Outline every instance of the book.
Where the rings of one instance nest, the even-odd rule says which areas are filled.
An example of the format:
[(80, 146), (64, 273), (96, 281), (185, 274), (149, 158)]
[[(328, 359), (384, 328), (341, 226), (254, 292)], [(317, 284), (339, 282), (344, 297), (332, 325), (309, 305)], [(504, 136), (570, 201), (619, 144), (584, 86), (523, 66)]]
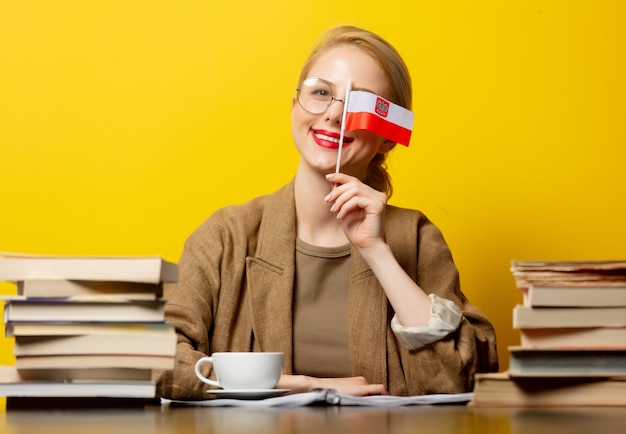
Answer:
[(600, 327), (578, 328), (560, 328), (524, 328), (520, 329), (520, 342), (522, 347), (531, 348), (573, 348), (594, 347), (617, 348), (626, 349), (626, 327)]
[(574, 406), (578, 407), (595, 406), (626, 406), (626, 377), (594, 378), (553, 377), (543, 378), (511, 378), (506, 371), (498, 373), (484, 373), (476, 374), (473, 396), (468, 405), (474, 407), (561, 407)]
[(471, 398), (473, 393), (418, 395), (420, 396), (396, 396), (386, 395), (354, 396), (340, 393), (331, 389), (317, 389), (309, 392), (290, 394), (262, 399), (249, 399), (221, 398), (196, 401), (174, 400), (161, 398), (161, 403), (165, 405), (178, 406), (229, 407), (298, 407), (313, 405), (362, 406), (373, 407), (396, 407), (414, 405), (457, 404), (466, 404)]
[(518, 288), (526, 288), (533, 285), (564, 285), (588, 286), (601, 285), (613, 285), (622, 286), (626, 285), (626, 261), (620, 260), (574, 261), (528, 261), (512, 260), (511, 265), (511, 271), (515, 279)]
[(69, 256), (35, 255), (12, 253), (0, 253), (0, 280), (15, 282), (42, 279), (54, 279), (100, 281), (112, 281), (139, 282), (156, 284), (160, 282), (175, 282), (178, 278), (178, 268), (177, 264), (166, 261), (160, 256)]
[(138, 333), (116, 333), (110, 334), (100, 333), (81, 335), (59, 336), (16, 336), (13, 349), (14, 356), (36, 356), (80, 354), (117, 354), (138, 355), (175, 356), (177, 336), (172, 325), (161, 330), (143, 330)]
[(137, 368), (63, 368), (56, 369), (43, 368), (39, 369), (18, 369), (19, 376), (23, 380), (38, 381), (62, 381), (85, 380), (106, 380), (147, 381), (151, 381), (152, 370), (145, 368), (141, 369)]
[(564, 286), (531, 285), (527, 288), (523, 289), (524, 305), (528, 307), (622, 307), (626, 306), (626, 285), (621, 284), (612, 286), (607, 285), (593, 286), (574, 286), (570, 285)]
[(533, 308), (520, 305), (516, 305), (513, 311), (513, 328), (550, 328), (559, 327), (563, 328), (606, 327), (626, 327), (626, 307), (595, 307), (583, 308), (575, 307)]
[(576, 260), (572, 261), (562, 260), (513, 260), (511, 263), (511, 272), (523, 274), (531, 272), (558, 273), (568, 273), (589, 272), (596, 273), (609, 272), (613, 273), (626, 271), (626, 260)]
[(509, 347), (509, 377), (597, 377), (626, 376), (626, 349), (609, 349), (589, 348), (567, 349), (560, 348), (548, 349), (534, 349), (517, 346)]
[(62, 381), (32, 381), (22, 379), (16, 369), (3, 365), (0, 369), (0, 396), (11, 397), (106, 397), (133, 398), (153, 398), (156, 394), (156, 384), (152, 381), (126, 381), (84, 380)]
[(111, 397), (136, 398), (151, 398), (155, 397), (156, 391), (156, 386), (154, 382), (150, 381), (119, 381), (78, 380), (61, 382), (47, 381), (21, 381), (17, 383), (0, 383), (0, 396), (11, 397)]
[(82, 300), (97, 299), (104, 299), (152, 300), (160, 298), (163, 293), (163, 283), (121, 282), (54, 279), (36, 279), (36, 280), (17, 281), (17, 294), (27, 298), (61, 298)]
[(68, 370), (79, 369), (108, 369), (123, 368), (171, 370), (175, 367), (175, 357), (169, 356), (133, 355), (105, 354), (72, 354), (70, 355), (28, 356), (19, 356), (15, 358), (15, 368), (21, 371), (31, 369), (64, 369)]
[(104, 334), (108, 335), (127, 334), (139, 335), (145, 333), (161, 332), (166, 333), (174, 327), (165, 323), (161, 323), (103, 322), (12, 322), (10, 321), (5, 324), (5, 332), (7, 337), (20, 336), (66, 336), (96, 334)]
[(163, 322), (165, 301), (161, 300), (150, 301), (102, 302), (55, 300), (42, 301), (38, 299), (10, 299), (5, 302), (4, 311), (5, 322), (43, 322), (47, 321), (54, 322)]
[(108, 411), (115, 410), (142, 409), (148, 404), (154, 402), (157, 398), (115, 397), (86, 397), (82, 396), (76, 397), (60, 397), (56, 396), (50, 397), (11, 396), (6, 398), (6, 409), (8, 413), (14, 415), (23, 411), (41, 411), (60, 410), (66, 412), (69, 410), (81, 409), (80, 410), (104, 409)]

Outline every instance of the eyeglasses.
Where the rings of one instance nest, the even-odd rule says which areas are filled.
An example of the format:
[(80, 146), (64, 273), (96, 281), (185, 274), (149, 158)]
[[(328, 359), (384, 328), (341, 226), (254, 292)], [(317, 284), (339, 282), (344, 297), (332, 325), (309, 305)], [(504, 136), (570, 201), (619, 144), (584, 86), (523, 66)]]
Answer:
[(320, 114), (325, 112), (334, 101), (345, 103), (345, 100), (335, 98), (332, 93), (332, 88), (330, 83), (320, 78), (307, 78), (297, 89), (297, 99), (300, 106), (306, 111), (312, 114)]

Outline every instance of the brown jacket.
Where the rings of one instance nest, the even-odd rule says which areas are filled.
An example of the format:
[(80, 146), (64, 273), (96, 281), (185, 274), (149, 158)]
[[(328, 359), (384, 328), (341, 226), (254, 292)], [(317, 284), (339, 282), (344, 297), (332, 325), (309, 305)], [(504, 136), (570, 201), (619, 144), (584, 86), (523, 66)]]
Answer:
[[(177, 363), (174, 371), (155, 371), (159, 396), (177, 399), (206, 399), (207, 386), (195, 377), (194, 366), (197, 359), (215, 351), (280, 351), (285, 353), (284, 374), (292, 373), (292, 298), (294, 278), (296, 227), (293, 182), (273, 194), (257, 198), (243, 205), (231, 206), (217, 211), (188, 238), (180, 260), (180, 282), (167, 290), (166, 320), (176, 325), (178, 334)], [(472, 305), (460, 291), (458, 273), (449, 250), (439, 230), (421, 212), (388, 206), (385, 222), (386, 240), (402, 267), (425, 291), (453, 301), (461, 308), (464, 318), (458, 329), (445, 338), (418, 350), (410, 351), (399, 345), (390, 327), (393, 311), (376, 277), (356, 250), (352, 249), (347, 315), (349, 351), (353, 375), (363, 375), (369, 382), (385, 384), (392, 395), (412, 395), (434, 393), (458, 393), (472, 390), (474, 373), (498, 370), (494, 328), (482, 312)]]

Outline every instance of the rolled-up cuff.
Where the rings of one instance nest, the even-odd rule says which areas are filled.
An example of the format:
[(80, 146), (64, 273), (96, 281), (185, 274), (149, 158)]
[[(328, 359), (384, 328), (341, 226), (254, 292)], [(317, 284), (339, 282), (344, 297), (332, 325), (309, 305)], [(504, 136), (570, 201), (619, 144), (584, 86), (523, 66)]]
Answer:
[(403, 347), (409, 350), (416, 350), (441, 339), (457, 329), (463, 317), (462, 313), (454, 302), (440, 297), (434, 294), (428, 294), (432, 301), (431, 314), (427, 325), (416, 327), (406, 327), (402, 325), (396, 315), (392, 318), (391, 327), (396, 337)]

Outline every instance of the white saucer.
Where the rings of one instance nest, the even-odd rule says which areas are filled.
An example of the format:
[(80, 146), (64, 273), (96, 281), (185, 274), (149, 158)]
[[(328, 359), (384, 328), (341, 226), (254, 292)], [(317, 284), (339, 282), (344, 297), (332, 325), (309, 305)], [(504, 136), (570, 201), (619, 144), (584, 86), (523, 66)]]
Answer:
[(290, 391), (290, 389), (233, 389), (229, 390), (218, 389), (214, 390), (207, 390), (207, 393), (216, 395), (219, 398), (246, 399), (260, 399), (282, 395)]

